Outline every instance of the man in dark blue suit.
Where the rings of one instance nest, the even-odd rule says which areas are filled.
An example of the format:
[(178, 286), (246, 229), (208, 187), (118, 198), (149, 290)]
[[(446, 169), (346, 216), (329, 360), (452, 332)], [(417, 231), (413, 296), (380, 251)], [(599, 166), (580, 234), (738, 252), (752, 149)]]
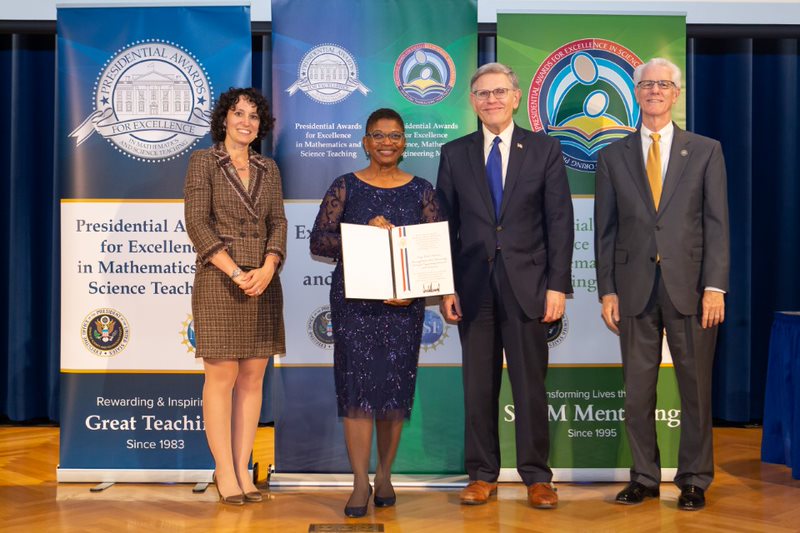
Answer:
[(465, 461), (470, 483), (461, 493), (462, 504), (485, 504), (495, 491), (501, 464), (498, 430), (499, 401), (504, 349), (514, 402), (518, 473), (528, 488), (528, 503), (537, 508), (554, 508), (559, 500), (551, 485), (552, 473), (548, 465), (549, 443), (547, 398), (544, 381), (548, 364), (547, 326), (563, 317), (566, 295), (571, 293), (571, 263), (573, 243), (573, 212), (569, 187), (559, 142), (541, 132), (535, 133), (515, 126), (512, 113), (519, 105), (521, 95), (516, 74), (504, 64), (492, 63), (480, 67), (471, 79), (471, 104), (482, 124), (478, 131), (442, 146), (437, 191), (449, 219), (454, 267), (456, 294), (443, 297), (441, 308), (446, 320), (458, 322), (462, 347), (465, 402)]

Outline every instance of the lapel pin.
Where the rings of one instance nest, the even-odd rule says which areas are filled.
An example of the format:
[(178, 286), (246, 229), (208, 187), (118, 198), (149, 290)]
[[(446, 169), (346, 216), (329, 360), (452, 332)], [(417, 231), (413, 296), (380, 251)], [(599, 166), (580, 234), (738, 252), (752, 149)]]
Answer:
[(681, 156), (686, 157), (688, 154), (688, 150), (684, 149), (682, 149), (680, 153)]
[(516, 143), (516, 147), (519, 149), (522, 149), (523, 147), (522, 143), (518, 143), (520, 142)]

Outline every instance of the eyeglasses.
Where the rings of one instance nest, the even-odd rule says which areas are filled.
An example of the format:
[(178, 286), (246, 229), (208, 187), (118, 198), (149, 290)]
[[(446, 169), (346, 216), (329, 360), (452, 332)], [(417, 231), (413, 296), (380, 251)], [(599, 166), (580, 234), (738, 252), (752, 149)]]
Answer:
[(670, 80), (642, 80), (636, 85), (640, 89), (650, 90), (657, 84), (661, 90), (667, 90), (676, 86), (674, 82)]
[(508, 94), (512, 89), (504, 87), (499, 87), (492, 90), (485, 89), (481, 90), (475, 90), (471, 92), (477, 100), (482, 101), (487, 100), (491, 94), (498, 100), (502, 100), (506, 98)]
[(384, 133), (380, 131), (374, 131), (371, 133), (367, 133), (366, 136), (370, 137), (376, 142), (381, 142), (388, 138), (391, 142), (397, 143), (404, 139), (405, 137), (404, 133), (395, 131), (388, 133)]

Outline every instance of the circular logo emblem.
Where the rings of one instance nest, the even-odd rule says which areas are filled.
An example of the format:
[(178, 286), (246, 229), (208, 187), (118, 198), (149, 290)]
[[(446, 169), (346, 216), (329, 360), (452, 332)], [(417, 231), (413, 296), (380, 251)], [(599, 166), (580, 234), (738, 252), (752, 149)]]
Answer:
[(370, 90), (358, 80), (358, 68), (354, 58), (346, 49), (334, 44), (321, 44), (308, 51), (303, 57), (298, 68), (298, 78), (286, 91), (291, 97), (299, 90), (318, 103), (327, 104), (334, 104), (343, 100), (356, 90), (366, 95)]
[(95, 82), (93, 94), (94, 112), (69, 135), (80, 145), (96, 131), (119, 151), (139, 161), (158, 162), (173, 159), (188, 150), (209, 131), (213, 88), (202, 65), (193, 54), (176, 43), (158, 40), (137, 42), (116, 52), (104, 65)]
[(569, 329), (569, 321), (567, 316), (565, 313), (560, 320), (549, 324), (547, 331), (547, 337), (548, 347), (551, 349), (561, 344), (567, 336)]
[(187, 347), (187, 352), (193, 353), (196, 349), (196, 339), (193, 320), (193, 315), (188, 314), (186, 320), (182, 324), (182, 328), (181, 332), (182, 340), (181, 344)]
[(314, 310), (307, 321), (307, 329), (308, 335), (311, 341), (320, 348), (332, 349), (334, 340), (330, 307), (327, 304)]
[(610, 143), (635, 131), (640, 119), (640, 110), (634, 96), (633, 69), (643, 62), (631, 51), (618, 43), (602, 39), (588, 38), (568, 43), (551, 53), (541, 64), (533, 77), (528, 94), (528, 112), (531, 126), (534, 131), (543, 131), (560, 140), (566, 166), (576, 171), (591, 173), (595, 171), (597, 152)]
[(100, 357), (113, 357), (124, 350), (129, 340), (129, 328), (126, 318), (118, 311), (111, 308), (101, 308), (93, 311), (86, 316), (81, 327), (81, 335), (83, 343), (87, 350)]
[(434, 310), (426, 309), (424, 313), (424, 319), (422, 328), (421, 347), (424, 351), (435, 350), (444, 343), (444, 341), (448, 336), (447, 332), (448, 327), (440, 313)]
[(456, 72), (454, 62), (444, 49), (431, 43), (419, 43), (409, 47), (401, 53), (395, 64), (394, 73), (394, 82), (400, 92), (407, 100), (420, 105), (430, 105), (438, 102), (446, 98), (453, 88), (456, 78)]

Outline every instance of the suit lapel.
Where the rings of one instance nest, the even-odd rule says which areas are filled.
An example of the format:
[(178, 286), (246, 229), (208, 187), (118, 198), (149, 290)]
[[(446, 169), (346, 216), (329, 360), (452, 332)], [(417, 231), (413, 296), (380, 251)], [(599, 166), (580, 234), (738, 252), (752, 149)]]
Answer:
[(663, 213), (676, 190), (679, 183), (683, 176), (683, 172), (688, 161), (690, 140), (683, 130), (674, 125), (674, 130), (672, 143), (669, 156), (669, 160), (660, 202), (659, 210), (659, 214)]
[(472, 177), (483, 201), (492, 219), (495, 219), (494, 209), (487, 181), (486, 174), (484, 152), (484, 139), (481, 127), (478, 132), (474, 133), (468, 155), (472, 172)]
[(643, 158), (641, 140), (641, 133), (639, 129), (627, 136), (626, 143), (626, 148), (624, 158), (631, 177), (644, 202), (648, 207), (649, 211), (654, 215), (656, 214), (655, 206), (647, 176)]
[[(255, 206), (250, 194), (244, 187), (236, 172), (234, 165), (230, 156), (224, 148), (224, 144), (220, 143), (212, 148), (212, 152), (216, 159), (217, 165), (221, 169), (226, 180), (236, 193), (250, 214), (256, 217), (258, 216)], [(256, 158), (251, 154), (250, 160), (251, 178), (250, 187), (253, 192), (253, 197), (257, 199), (261, 188), (263, 185), (263, 178), (262, 174), (264, 170), (259, 163), (255, 164)], [(251, 172), (255, 169), (257, 169), (255, 173)]]
[(528, 148), (526, 141), (527, 133), (523, 130), (515, 126), (512, 134), (511, 145), (509, 148), (509, 159), (507, 167), (505, 182), (503, 189), (503, 196), (501, 204), (500, 213), (501, 219), (506, 207), (512, 196), (515, 187), (518, 182), (526, 152)]

